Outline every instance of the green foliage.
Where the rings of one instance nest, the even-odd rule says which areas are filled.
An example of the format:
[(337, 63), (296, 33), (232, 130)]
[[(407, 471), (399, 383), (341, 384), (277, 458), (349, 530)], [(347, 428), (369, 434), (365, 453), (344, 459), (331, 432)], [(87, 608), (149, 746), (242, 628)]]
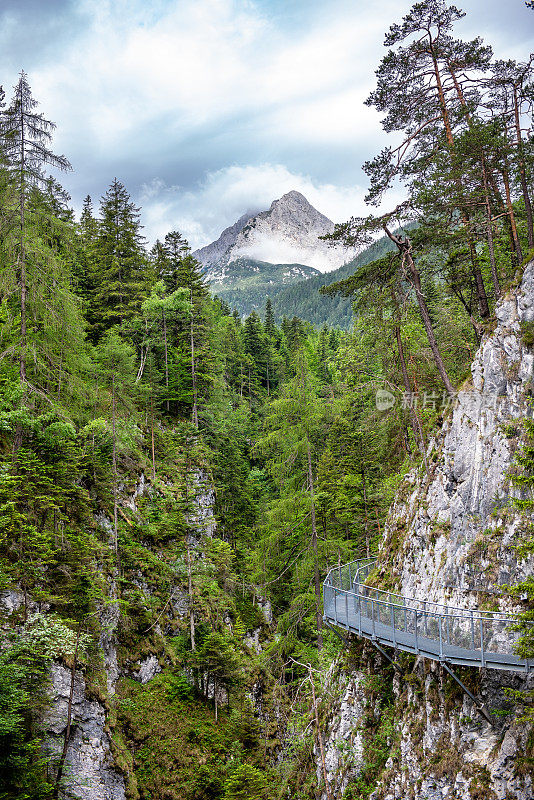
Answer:
[(267, 790), (267, 781), (263, 772), (250, 765), (244, 764), (236, 767), (231, 776), (226, 779), (224, 783), (224, 792), (223, 796), (224, 800), (264, 800)]
[(115, 178), (101, 201), (100, 216), (94, 247), (94, 264), (95, 274), (93, 280), (94, 292), (90, 298), (91, 312), (95, 322), (92, 335), (95, 340), (111, 327), (117, 325), (122, 326), (130, 321), (139, 308), (147, 288), (147, 267), (139, 218), (139, 209), (134, 206), (124, 185)]
[[(75, 646), (76, 635), (56, 617), (39, 615), (30, 620), (20, 633), (11, 635), (4, 644), (0, 657), (0, 798), (7, 800), (41, 800), (51, 797), (52, 787), (46, 779), (46, 759), (41, 752), (41, 734), (30, 712), (37, 713), (45, 707), (47, 702), (46, 693), (49, 663), (54, 658), (72, 656)], [(89, 640), (84, 636), (79, 653), (83, 660), (83, 650)]]
[[(399, 161), (389, 147), (366, 166), (374, 200), (399, 176), (412, 198), (398, 213), (414, 222), (399, 231), (401, 248), (384, 236), (340, 269), (323, 276), (308, 268), (238, 262), (219, 298), (211, 300), (199, 265), (182, 235), (173, 230), (146, 253), (139, 210), (117, 178), (103, 197), (96, 217), (89, 197), (77, 224), (63, 188), (44, 174), (44, 166), (69, 166), (47, 149), (52, 125), (39, 115), (23, 74), (12, 103), (0, 117), (0, 588), (16, 592), (21, 605), (5, 623), (5, 646), (0, 657), (0, 796), (32, 800), (47, 796), (37, 724), (44, 703), (44, 676), (52, 658), (72, 664), (75, 649), (91, 692), (104, 699), (117, 762), (128, 777), (130, 795), (145, 800), (257, 800), (272, 796), (271, 770), (285, 723), (298, 740), (280, 790), (303, 799), (317, 794), (316, 769), (299, 772), (299, 757), (309, 766), (314, 744), (309, 724), (311, 680), (307, 665), (327, 669), (340, 647), (321, 627), (321, 577), (330, 563), (365, 555), (380, 541), (388, 505), (407, 470), (419, 464), (449, 405), (443, 402), (435, 349), (455, 386), (464, 379), (481, 334), (484, 294), (491, 306), (521, 260), (521, 249), (532, 244), (525, 182), (532, 170), (531, 146), (512, 137), (514, 85), (523, 111), (530, 103), (527, 74), (511, 63), (489, 65), (490, 52), (481, 42), (462, 43), (448, 36), (458, 12), (431, 1), (420, 3), (387, 36), (392, 50), (377, 71), (378, 86), (369, 101), (386, 114), (385, 128), (410, 135)], [(363, 770), (345, 795), (360, 800), (371, 794), (396, 742), (389, 678), (368, 681)], [(105, 696), (100, 647), (111, 603), (123, 676), (143, 658), (156, 655), (163, 671), (145, 685), (121, 677), (115, 699)], [(527, 419), (512, 481), (519, 492), (514, 506), (526, 515), (521, 553), (532, 551), (534, 429)], [(436, 12), (443, 13), (438, 69), (446, 76), (445, 109), (439, 104), (430, 52), (407, 44), (405, 38), (434, 30)], [(495, 119), (487, 119), (474, 90), (462, 101), (455, 92), (454, 63), (474, 79), (481, 70), (495, 101)], [(397, 221), (397, 212), (380, 219), (350, 220), (335, 232), (350, 243)], [(391, 409), (378, 408), (376, 392), (386, 389), (394, 399)], [(28, 162), (21, 149), (23, 126), (31, 122)], [(273, 607), (274, 623), (268, 627), (257, 598)], [(397, 549), (404, 533), (392, 531), (385, 548)], [(523, 344), (532, 348), (532, 327), (522, 324)], [(259, 630), (260, 653), (243, 640)], [(533, 642), (525, 635), (520, 652), (532, 655)], [(531, 579), (515, 589), (534, 597)]]
[[(534, 526), (532, 518), (532, 512), (534, 508), (534, 420), (527, 418), (522, 421), (522, 445), (516, 454), (514, 467), (511, 477), (512, 484), (519, 489), (519, 496), (514, 497), (513, 502), (514, 507), (525, 519), (522, 529), (523, 535), (522, 540), (517, 548), (519, 555), (523, 557), (530, 555), (534, 552)], [(521, 614), (519, 628), (523, 632), (516, 649), (519, 655), (525, 658), (532, 658), (534, 654), (534, 632), (532, 623), (534, 619), (534, 582), (531, 576), (515, 586), (511, 587), (512, 594), (523, 599), (527, 597), (528, 610)]]
[(530, 348), (534, 347), (534, 321), (526, 321), (524, 319), (521, 323), (521, 335), (523, 343), (526, 347)]
[[(164, 796), (174, 800), (206, 800), (226, 797), (226, 791), (242, 791), (245, 779), (250, 778), (252, 790), (256, 792), (265, 787), (265, 778), (263, 772), (244, 761), (243, 754), (251, 745), (251, 732), (239, 713), (233, 714), (221, 713), (217, 724), (205, 703), (192, 695), (192, 688), (186, 689), (183, 677), (164, 671), (144, 686), (122, 678), (117, 687), (119, 699), (118, 711), (119, 719), (133, 748), (137, 785), (141, 798)], [(250, 797), (264, 797), (253, 793)], [(232, 793), (229, 797), (241, 797)]]

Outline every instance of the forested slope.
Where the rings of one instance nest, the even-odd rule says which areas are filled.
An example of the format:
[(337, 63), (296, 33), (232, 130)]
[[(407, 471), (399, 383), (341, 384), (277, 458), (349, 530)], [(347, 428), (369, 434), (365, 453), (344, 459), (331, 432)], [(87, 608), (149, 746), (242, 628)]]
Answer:
[[(531, 207), (532, 142), (514, 113), (525, 120), (532, 103), (531, 65), (494, 62), (489, 47), (452, 38), (457, 11), (427, 0), (390, 31), (372, 102), (386, 116), (386, 128), (407, 137), (401, 160), (389, 149), (367, 165), (374, 200), (398, 177), (410, 200), (392, 213), (340, 225), (334, 235), (360, 247), (386, 234), (341, 275), (331, 273), (330, 294), (354, 298), (358, 310), (349, 332), (314, 326), (285, 305), (267, 304), (263, 322), (255, 312), (244, 321), (225, 304), (211, 298), (185, 240), (173, 230), (149, 250), (142, 236), (142, 214), (119, 179), (114, 178), (95, 210), (89, 197), (76, 221), (67, 195), (47, 171), (68, 168), (67, 160), (52, 153), (52, 124), (38, 114), (25, 73), (0, 109), (0, 574), (2, 647), (0, 657), (0, 797), (169, 800), (310, 798), (334, 796), (323, 746), (332, 694), (325, 677), (345, 645), (322, 624), (321, 580), (327, 566), (376, 550), (396, 554), (405, 526), (383, 528), (391, 501), (409, 472), (428, 482), (437, 456), (429, 443), (449, 417), (483, 335), (495, 327), (494, 309), (506, 290), (519, 284), (534, 241)], [(367, 692), (362, 758), (344, 785), (345, 799), (368, 799), (383, 777), (396, 738), (393, 677), (357, 645), (348, 656)], [(532, 429), (529, 419), (509, 422), (517, 433), (516, 481), (524, 491), (524, 558), (531, 558)], [(528, 356), (534, 342), (531, 317), (523, 317), (514, 330)], [(406, 44), (430, 31), (439, 39), (439, 54)], [(531, 773), (531, 744), (511, 755), (526, 775)], [(525, 613), (531, 614), (532, 585), (501, 590), (521, 596)], [(528, 694), (511, 698), (532, 725)], [(417, 702), (417, 679), (408, 663), (409, 703)], [(469, 788), (469, 800), (486, 796), (481, 782)], [(456, 762), (443, 759), (438, 768), (453, 776)]]
[(347, 298), (340, 296), (318, 296), (321, 288), (343, 280), (354, 274), (359, 268), (380, 258), (395, 248), (385, 236), (375, 243), (367, 247), (355, 258), (341, 267), (329, 273), (313, 277), (288, 287), (281, 288), (272, 298), (273, 310), (277, 321), (281, 321), (284, 316), (288, 317), (297, 316), (317, 327), (324, 325), (347, 330), (351, 327), (353, 317), (351, 302)]

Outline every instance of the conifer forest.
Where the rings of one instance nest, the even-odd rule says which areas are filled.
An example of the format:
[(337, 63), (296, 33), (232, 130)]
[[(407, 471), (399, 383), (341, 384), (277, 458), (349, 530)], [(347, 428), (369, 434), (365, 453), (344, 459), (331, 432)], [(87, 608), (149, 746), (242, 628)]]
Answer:
[[(172, 228), (154, 242), (147, 237), (143, 209), (118, 174), (78, 208), (60, 182), (74, 167), (54, 146), (59, 131), (24, 70), (0, 89), (0, 796), (1, 800), (527, 800), (534, 797), (534, 628), (534, 221), (534, 56), (501, 61), (488, 40), (461, 38), (457, 30), (466, 14), (445, 0), (422, 0), (383, 24), (384, 46), (365, 105), (376, 112), (388, 144), (365, 162), (367, 212), (336, 224), (316, 242), (323, 250), (342, 245), (355, 253), (339, 271), (251, 293), (255, 307), (244, 315), (237, 282), (226, 295), (209, 281), (184, 232)], [(383, 596), (404, 598), (514, 617), (513, 646), (498, 645), (523, 663), (523, 672), (455, 664), (370, 640), (329, 619), (322, 585), (330, 568), (374, 557), (365, 582)], [(474, 411), (476, 392), (490, 393), (490, 408)]]

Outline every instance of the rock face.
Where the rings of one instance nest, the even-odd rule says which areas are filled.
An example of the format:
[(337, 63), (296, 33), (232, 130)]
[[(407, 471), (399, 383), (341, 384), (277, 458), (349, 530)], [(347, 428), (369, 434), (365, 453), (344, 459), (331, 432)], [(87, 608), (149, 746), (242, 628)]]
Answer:
[(206, 246), (197, 250), (193, 254), (200, 262), (204, 267), (208, 268), (216, 265), (225, 259), (227, 252), (235, 245), (238, 235), (251, 219), (255, 217), (258, 212), (252, 212), (243, 214), (233, 225), (223, 230), (220, 236), (217, 240)]
[(323, 744), (324, 767), (319, 747), (315, 743), (314, 750), (317, 767), (317, 781), (319, 786), (326, 779), (330, 788), (334, 788), (335, 797), (342, 797), (351, 779), (359, 774), (364, 762), (364, 748), (362, 731), (366, 699), (363, 690), (365, 675), (360, 671), (355, 671), (349, 674), (343, 673), (332, 680), (332, 675), (328, 675), (327, 686), (337, 693), (336, 703), (331, 711), (332, 722)]
[[(66, 796), (78, 798), (82, 800), (126, 800), (124, 778), (115, 767), (111, 749), (111, 742), (106, 727), (106, 712), (104, 707), (98, 700), (86, 698), (85, 683), (81, 672), (77, 672), (75, 678), (72, 707), (72, 729), (63, 772), (65, 780)], [(47, 732), (45, 747), (48, 752), (58, 758), (62, 750), (67, 723), (71, 678), (71, 671), (60, 664), (54, 664), (51, 671), (50, 705), (42, 720), (42, 724)]]
[[(445, 423), (441, 436), (429, 449), (439, 453), (428, 477), (418, 487), (416, 474), (412, 474), (407, 480), (408, 496), (399, 497), (391, 512), (383, 550), (391, 549), (391, 541), (402, 539), (401, 545), (396, 548), (390, 565), (402, 593), (462, 607), (475, 607), (482, 599), (481, 592), (498, 593), (504, 584), (520, 582), (533, 572), (532, 562), (518, 559), (514, 549), (521, 517), (506, 505), (512, 496), (517, 494), (508, 477), (513, 465), (522, 419), (533, 414), (531, 404), (534, 374), (534, 352), (522, 343), (521, 322), (529, 321), (534, 313), (534, 261), (526, 267), (520, 291), (501, 302), (496, 311), (498, 323), (494, 333), (483, 341), (472, 366), (472, 384), (459, 392), (451, 419)], [(511, 610), (509, 603), (500, 600), (501, 610)]]
[(353, 250), (340, 246), (332, 247), (318, 238), (333, 231), (334, 224), (310, 204), (303, 195), (296, 191), (291, 191), (272, 203), (270, 209), (249, 217), (243, 216), (232, 226), (224, 231), (217, 241), (195, 252), (194, 256), (205, 266), (207, 278), (211, 281), (220, 283), (224, 281), (227, 265), (241, 258), (278, 264), (295, 264), (308, 266), (324, 272), (332, 270), (353, 258), (355, 254)]
[[(534, 352), (523, 343), (522, 326), (534, 319), (534, 261), (526, 266), (520, 288), (501, 301), (496, 311), (497, 325), (493, 333), (485, 337), (472, 366), (472, 382), (459, 392), (450, 418), (428, 450), (429, 474), (419, 471), (408, 475), (391, 509), (381, 547), (379, 577), (404, 595), (471, 609), (491, 601), (507, 612), (517, 610), (510, 599), (502, 596), (504, 584), (516, 584), (534, 574), (532, 559), (520, 557), (516, 549), (525, 520), (508, 501), (519, 493), (508, 478), (520, 443), (521, 419), (533, 416), (531, 401), (534, 379)], [(417, 659), (410, 677), (396, 675), (392, 685), (395, 734), (391, 736), (391, 753), (371, 797), (375, 800), (526, 800), (534, 796), (533, 772), (524, 765), (531, 757), (532, 733), (508, 698), (504, 689), (525, 690), (534, 687), (534, 677), (488, 670), (465, 669), (462, 676), (485, 702), (494, 718), (493, 727), (478, 714), (471, 700), (443, 673), (439, 664)], [(339, 709), (333, 711), (326, 738), (325, 752), (331, 753), (347, 721), (345, 686), (339, 687)], [(327, 758), (333, 798), (341, 798), (343, 782), (332, 757)], [(351, 705), (349, 728), (345, 739), (358, 732), (359, 710)], [(356, 686), (362, 675), (356, 671), (349, 679)], [(358, 743), (352, 746), (357, 764), (360, 750)], [(361, 710), (367, 703), (355, 698)]]

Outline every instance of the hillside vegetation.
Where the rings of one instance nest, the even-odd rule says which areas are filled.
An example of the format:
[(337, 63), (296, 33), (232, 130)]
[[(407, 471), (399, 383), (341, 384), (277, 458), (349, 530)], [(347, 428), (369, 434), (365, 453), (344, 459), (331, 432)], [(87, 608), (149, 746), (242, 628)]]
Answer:
[[(374, 201), (399, 179), (409, 200), (385, 216), (354, 219), (337, 227), (334, 238), (366, 249), (350, 265), (282, 289), (243, 322), (239, 311), (210, 295), (199, 266), (179, 231), (171, 231), (149, 250), (142, 236), (142, 212), (116, 177), (95, 208), (88, 196), (78, 221), (63, 188), (47, 171), (67, 169), (67, 159), (52, 152), (52, 124), (39, 114), (25, 73), (0, 109), (0, 586), (2, 597), (0, 673), (0, 798), (24, 800), (84, 795), (75, 780), (76, 752), (100, 739), (102, 773), (112, 768), (118, 796), (148, 800), (311, 800), (323, 791), (321, 680), (344, 646), (322, 623), (321, 581), (327, 566), (375, 551), (391, 499), (411, 467), (425, 467), (429, 441), (446, 417), (484, 333), (493, 327), (495, 303), (519, 278), (534, 241), (531, 202), (533, 143), (525, 123), (533, 98), (531, 64), (494, 61), (490, 47), (452, 38), (457, 11), (437, 0), (425, 0), (387, 34), (387, 47), (369, 103), (385, 115), (384, 127), (406, 141), (399, 151), (392, 145), (366, 165)], [(374, 789), (392, 743), (389, 719), (391, 680), (369, 677), (373, 714), (369, 713), (365, 771), (344, 797), (365, 800)], [(66, 696), (58, 722), (50, 671), (64, 675)], [(99, 734), (83, 734), (89, 707)], [(384, 389), (394, 398), (387, 410), (376, 399)], [(531, 479), (530, 450), (524, 456), (525, 481)], [(349, 328), (351, 301), (357, 312)]]

